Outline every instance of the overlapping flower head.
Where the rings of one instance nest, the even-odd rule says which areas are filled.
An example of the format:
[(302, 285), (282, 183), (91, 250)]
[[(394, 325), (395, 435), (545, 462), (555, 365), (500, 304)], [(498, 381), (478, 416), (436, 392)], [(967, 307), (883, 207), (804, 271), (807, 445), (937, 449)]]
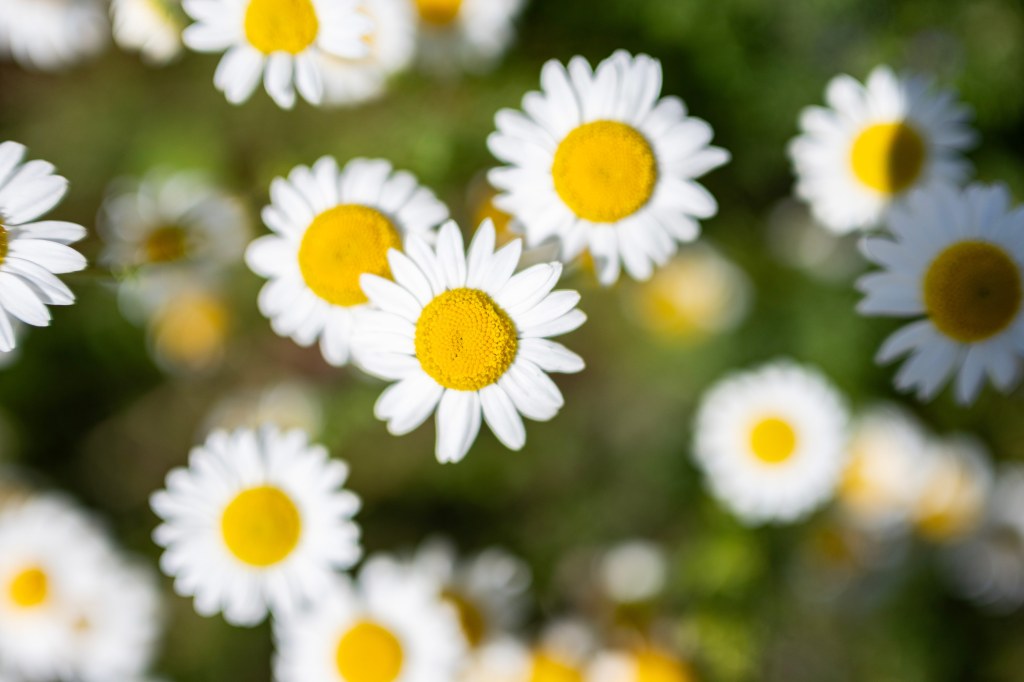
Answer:
[(0, 56), (13, 59), (24, 68), (47, 71), (57, 71), (66, 69), (85, 59), (95, 57), (109, 42), (110, 28), (107, 16), (106, 4), (101, 0), (6, 0), (0, 8)]
[(490, 182), (504, 193), (494, 202), (522, 222), (529, 247), (552, 239), (560, 242), (562, 260), (571, 261), (586, 251), (593, 257), (601, 283), (609, 285), (616, 281), (623, 266), (632, 278), (644, 280), (675, 253), (679, 242), (694, 241), (700, 231), (697, 220), (715, 216), (717, 201), (696, 179), (729, 160), (727, 151), (711, 146), (712, 128), (703, 120), (688, 116), (684, 102), (675, 96), (661, 97), (662, 72), (660, 63), (644, 54), (634, 57), (620, 50), (593, 69), (585, 59), (575, 56), (566, 67), (555, 61), (546, 62), (541, 74), (542, 92), (530, 92), (523, 98), (523, 112), (502, 109), (496, 116), (497, 131), (487, 141), (493, 154), (508, 165), (490, 172)]
[(155, 66), (164, 66), (179, 56), (183, 49), (181, 34), (186, 22), (180, 0), (111, 0), (110, 8), (113, 37), (118, 46), (128, 51), (138, 52), (144, 61)]
[(414, 8), (419, 21), (418, 40), (418, 63), (421, 68), (448, 75), (460, 71), (482, 72), (492, 68), (515, 38), (515, 21), (526, 5), (525, 0), (402, 0)]
[(928, 79), (917, 76), (897, 76), (889, 67), (879, 66), (870, 75), (865, 86), (845, 74), (835, 77), (829, 84), (825, 96), (831, 108), (807, 107), (800, 117), (801, 135), (791, 142), (789, 149), (797, 177), (796, 194), (809, 203), (818, 221), (837, 233), (877, 227), (885, 220), (891, 208), (903, 204), (913, 189), (931, 189), (942, 192), (954, 191), (969, 175), (972, 167), (961, 154), (975, 143), (976, 135), (969, 124), (970, 110), (949, 91), (935, 91)]

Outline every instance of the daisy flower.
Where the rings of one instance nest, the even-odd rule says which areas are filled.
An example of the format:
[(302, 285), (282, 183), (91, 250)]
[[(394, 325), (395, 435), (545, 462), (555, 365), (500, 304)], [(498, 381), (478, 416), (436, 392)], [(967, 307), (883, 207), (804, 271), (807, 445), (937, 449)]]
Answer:
[(1006, 393), (1018, 384), (1024, 347), (1024, 318), (1022, 272), (1024, 265), (1024, 208), (1011, 206), (1007, 188), (974, 184), (962, 191), (921, 191), (910, 196), (905, 205), (893, 210), (889, 223), (892, 236), (867, 238), (862, 247), (867, 258), (884, 269), (861, 277), (857, 286), (865, 295), (857, 309), (864, 315), (920, 318), (889, 336), (878, 352), (877, 361), (884, 364), (909, 354), (894, 380), (898, 390), (915, 391), (920, 400), (931, 400), (953, 374), (957, 401), (967, 405), (975, 400), (987, 376), (996, 388)]
[(696, 678), (689, 666), (675, 655), (659, 648), (645, 646), (628, 651), (606, 652), (598, 656), (588, 672), (587, 682), (693, 682)]
[(588, 629), (573, 621), (559, 621), (547, 627), (537, 642), (530, 647), (511, 637), (501, 638), (489, 643), (474, 653), (460, 678), (460, 682), (584, 682), (593, 647), (593, 638)]
[(414, 55), (416, 36), (415, 18), (407, 0), (363, 0), (358, 9), (373, 22), (373, 29), (364, 39), (367, 43), (369, 52), (363, 58), (355, 59), (340, 58), (326, 53), (319, 53), (318, 58), (324, 84), (323, 104), (333, 106), (349, 106), (366, 102), (376, 98), (384, 93), (389, 79), (407, 68)]
[(188, 469), (174, 469), (167, 477), (167, 488), (152, 495), (151, 505), (163, 522), (154, 533), (155, 542), (166, 549), (161, 559), (161, 569), (175, 580), (175, 589), (181, 596), (193, 596), (196, 612), (207, 617), (222, 611), (229, 624), (249, 626), (262, 622), (269, 609), (278, 616), (319, 598), (330, 584), (335, 570), (351, 567), (360, 557), (359, 530), (352, 519), (360, 504), (356, 495), (342, 488), (349, 471), (343, 462), (330, 459), (325, 447), (310, 444), (302, 431), (283, 432), (268, 425), (260, 430), (216, 431), (191, 452)]
[(99, 0), (5, 0), (0, 5), (0, 55), (12, 58), (25, 68), (52, 71), (68, 68), (85, 59), (95, 56), (105, 47), (109, 38), (109, 27), (105, 3)]
[(580, 372), (585, 365), (579, 356), (547, 338), (576, 330), (587, 318), (576, 306), (581, 296), (572, 290), (552, 291), (562, 273), (559, 263), (537, 264), (514, 275), (522, 249), (519, 239), (495, 252), (495, 230), (489, 220), (480, 226), (466, 254), (460, 229), (451, 220), (441, 228), (436, 251), (415, 234), (406, 241), (407, 255), (393, 249), (387, 254), (395, 282), (372, 274), (362, 276), (363, 291), (381, 311), (370, 313), (363, 322), (357, 342), (360, 366), (380, 378), (397, 382), (384, 391), (375, 405), (375, 415), (388, 423), (388, 429), (394, 436), (409, 433), (420, 425), (436, 410), (436, 455), (440, 462), (460, 462), (476, 439), (482, 418), (505, 447), (518, 451), (525, 443), (525, 429), (520, 415), (543, 422), (554, 417), (565, 400), (547, 372)]
[(954, 436), (929, 443), (924, 464), (919, 468), (914, 477), (920, 481), (919, 493), (914, 503), (912, 519), (919, 534), (928, 540), (938, 543), (948, 543), (965, 538), (976, 529), (984, 517), (985, 507), (990, 496), (994, 477), (990, 458), (984, 447), (973, 439), (963, 436)]
[(182, 50), (181, 34), (185, 24), (185, 19), (182, 13), (180, 0), (112, 0), (110, 8), (114, 40), (123, 49), (140, 53), (144, 61), (153, 65), (164, 65), (178, 56)]
[(463, 69), (468, 71), (481, 72), (491, 69), (515, 39), (515, 22), (525, 6), (525, 0), (403, 0), (412, 4), (419, 19), (419, 63), (429, 70), (447, 74)]
[(55, 275), (82, 270), (86, 265), (86, 259), (68, 245), (82, 239), (86, 233), (82, 226), (66, 222), (37, 220), (62, 200), (67, 188), (67, 180), (55, 174), (52, 164), (37, 160), (21, 163), (26, 150), (24, 146), (13, 142), (0, 143), (0, 353), (12, 350), (16, 343), (11, 317), (33, 326), (48, 326), (51, 318), (47, 305), (70, 305), (75, 299), (73, 294)]
[(437, 593), (457, 611), (462, 632), (470, 648), (477, 648), (500, 633), (508, 631), (519, 624), (525, 610), (524, 599), (532, 577), (529, 567), (519, 559), (498, 548), (487, 549), (471, 557), (460, 560), (452, 543), (435, 539), (424, 543), (412, 559), (410, 570), (429, 579), (435, 586)]
[[(184, 282), (165, 288), (160, 304), (154, 307), (146, 322), (147, 340), (151, 354), (157, 364), (167, 372), (200, 373), (211, 370), (221, 363), (226, 353), (234, 321), (234, 313), (227, 299), (217, 289), (197, 282)], [(169, 284), (169, 279), (161, 278), (161, 284)]]
[(847, 414), (841, 397), (825, 378), (815, 371), (787, 362), (776, 362), (720, 381), (703, 398), (696, 417), (694, 457), (707, 476), (712, 493), (746, 523), (755, 525), (767, 522), (784, 523), (801, 519), (831, 497), (846, 463), (846, 436)]
[(624, 542), (609, 549), (601, 557), (598, 574), (603, 593), (612, 601), (619, 604), (637, 604), (652, 600), (663, 591), (668, 575), (668, 561), (663, 549), (652, 542), (637, 539)]
[(313, 438), (323, 430), (325, 417), (318, 391), (311, 385), (301, 381), (287, 380), (270, 383), (259, 388), (248, 387), (233, 391), (216, 403), (205, 420), (204, 432), (208, 432), (219, 428), (229, 430), (246, 427), (255, 429), (264, 424), (271, 423), (284, 430), (301, 429)]
[(454, 679), (464, 652), (455, 612), (440, 599), (429, 579), (387, 559), (378, 557), (367, 562), (354, 583), (346, 576), (337, 576), (333, 587), (320, 593), (314, 607), (284, 617), (275, 624), (277, 651), (274, 666), (276, 679), (281, 682), (447, 682)]
[(831, 108), (807, 107), (800, 116), (801, 134), (790, 143), (789, 152), (797, 177), (796, 194), (808, 203), (817, 219), (831, 231), (842, 233), (877, 226), (893, 207), (901, 205), (911, 190), (919, 188), (953, 190), (970, 174), (971, 166), (960, 154), (975, 143), (975, 134), (969, 125), (970, 110), (958, 102), (951, 91), (935, 91), (929, 78), (895, 75), (889, 67), (880, 66), (870, 74), (865, 86), (845, 74), (835, 77), (826, 88), (826, 100)]
[(359, 278), (364, 273), (391, 277), (387, 254), (390, 247), (400, 248), (407, 235), (416, 235), (432, 243), (437, 226), (448, 217), (448, 210), (430, 190), (420, 186), (410, 173), (394, 170), (386, 160), (353, 159), (340, 172), (334, 158), (323, 157), (310, 168), (298, 165), (287, 178), (275, 178), (270, 187), (271, 205), (263, 209), (263, 220), (274, 233), (253, 240), (246, 253), (246, 262), (255, 273), (269, 279), (259, 295), (259, 307), (278, 335), (290, 337), (297, 343), (307, 347), (319, 339), (322, 355), (332, 365), (341, 366), (349, 362), (352, 331), (368, 310), (368, 299), (360, 287)]
[(599, 281), (607, 286), (617, 281), (622, 265), (634, 279), (645, 280), (676, 252), (678, 242), (690, 242), (700, 233), (696, 219), (711, 218), (717, 211), (716, 200), (695, 178), (729, 161), (728, 152), (708, 145), (713, 131), (705, 121), (687, 116), (685, 105), (678, 97), (661, 97), (662, 77), (661, 63), (644, 54), (634, 57), (621, 50), (599, 64), (594, 72), (583, 57), (572, 58), (567, 67), (553, 60), (544, 65), (541, 75), (542, 92), (530, 92), (523, 98), (523, 112), (502, 109), (496, 116), (497, 131), (488, 138), (489, 148), (496, 157), (509, 165), (489, 172), (490, 183), (503, 192), (495, 203), (522, 222), (529, 247), (557, 238), (563, 259), (569, 262), (588, 249), (596, 264)]
[(262, 77), (266, 91), (280, 108), (291, 109), (295, 102), (295, 90), (311, 104), (319, 104), (323, 95), (323, 82), (317, 56), (326, 53), (343, 58), (363, 58), (369, 51), (365, 39), (372, 27), (370, 20), (359, 12), (357, 0), (183, 0), (183, 8), (197, 22), (185, 29), (183, 36), (185, 45), (198, 52), (226, 52), (214, 74), (214, 84), (232, 104), (240, 104), (249, 98)]

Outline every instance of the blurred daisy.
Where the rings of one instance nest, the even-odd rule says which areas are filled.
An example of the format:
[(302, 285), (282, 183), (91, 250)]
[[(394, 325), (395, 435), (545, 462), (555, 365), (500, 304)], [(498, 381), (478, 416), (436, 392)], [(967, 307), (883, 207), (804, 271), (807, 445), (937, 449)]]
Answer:
[(915, 390), (921, 400), (931, 400), (953, 374), (957, 401), (968, 405), (976, 398), (987, 376), (995, 387), (1006, 393), (1019, 383), (1024, 343), (1024, 320), (1022, 272), (1024, 256), (1024, 208), (1010, 206), (1010, 195), (1004, 186), (973, 185), (962, 191), (935, 191), (915, 193), (891, 214), (890, 225), (893, 236), (868, 238), (863, 245), (865, 256), (885, 270), (866, 275), (858, 281), (858, 288), (866, 294), (857, 309), (863, 314), (899, 317), (923, 317), (897, 331), (884, 342), (877, 355), (878, 363), (888, 363), (906, 354), (910, 356), (894, 378), (898, 390)]
[(21, 163), (26, 150), (24, 146), (13, 142), (0, 143), (0, 352), (12, 351), (16, 342), (11, 317), (33, 326), (48, 326), (51, 318), (47, 305), (70, 305), (75, 299), (73, 294), (55, 275), (83, 270), (86, 265), (86, 259), (68, 245), (82, 239), (86, 233), (82, 226), (66, 222), (36, 220), (59, 203), (67, 189), (67, 180), (55, 174), (53, 164), (37, 160)]
[(982, 521), (992, 487), (993, 475), (988, 454), (980, 444), (968, 437), (956, 436), (932, 442), (927, 450), (925, 464), (918, 469), (914, 477), (920, 481), (919, 493), (914, 505), (913, 519), (919, 533), (930, 541), (944, 543), (964, 538)]
[(372, 31), (364, 38), (370, 51), (363, 58), (355, 59), (340, 58), (323, 52), (318, 55), (324, 86), (323, 104), (342, 106), (354, 105), (374, 99), (383, 94), (389, 79), (407, 68), (413, 56), (416, 38), (416, 26), (414, 14), (407, 0), (363, 0), (358, 9), (373, 22)]
[(184, 10), (197, 22), (184, 30), (183, 39), (188, 48), (201, 52), (226, 52), (215, 73), (214, 84), (234, 104), (240, 104), (249, 98), (262, 77), (266, 91), (279, 107), (291, 109), (295, 102), (295, 90), (311, 104), (319, 104), (323, 95), (323, 82), (318, 57), (322, 52), (343, 58), (363, 58), (369, 51), (365, 39), (372, 27), (370, 20), (358, 11), (358, 0), (183, 0)]
[(846, 462), (846, 436), (847, 414), (841, 397), (825, 378), (815, 371), (786, 362), (777, 362), (726, 379), (715, 385), (702, 399), (696, 420), (694, 456), (706, 474), (712, 493), (745, 522), (750, 524), (793, 522), (805, 516), (832, 496)]
[(563, 270), (558, 263), (538, 264), (513, 275), (520, 259), (521, 243), (517, 240), (495, 252), (495, 230), (489, 221), (480, 226), (466, 254), (460, 229), (451, 220), (441, 228), (436, 251), (414, 234), (406, 242), (407, 255), (393, 249), (387, 253), (395, 281), (372, 275), (362, 276), (363, 291), (380, 310), (366, 315), (356, 344), (361, 366), (379, 378), (397, 382), (384, 391), (375, 405), (375, 415), (388, 423), (388, 430), (395, 435), (410, 433), (436, 411), (436, 455), (440, 462), (460, 462), (476, 439), (481, 423), (481, 415), (497, 438), (509, 449), (518, 450), (526, 443), (522, 415), (541, 422), (552, 419), (565, 401), (548, 372), (580, 372), (585, 365), (579, 356), (547, 338), (576, 330), (587, 318), (576, 306), (581, 296), (572, 290), (552, 291)]
[(265, 424), (273, 424), (283, 430), (299, 429), (314, 437), (323, 429), (324, 417), (317, 391), (311, 386), (303, 382), (289, 380), (269, 384), (259, 388), (244, 388), (233, 392), (217, 402), (206, 419), (205, 432), (218, 429), (233, 430), (244, 427), (256, 429)]
[(346, 577), (336, 576), (334, 588), (322, 592), (312, 608), (284, 617), (276, 623), (277, 652), (274, 667), (278, 682), (304, 682), (311, 680), (326, 682), (428, 682), (453, 680), (462, 661), (463, 645), (454, 611), (440, 599), (428, 578), (383, 558), (373, 558), (363, 567), (355, 584)]
[(603, 554), (599, 566), (599, 577), (602, 590), (612, 601), (621, 604), (635, 604), (651, 600), (658, 596), (666, 584), (668, 573), (668, 564), (664, 551), (656, 544), (642, 540), (632, 540), (612, 547)]
[(368, 299), (360, 287), (359, 278), (364, 272), (389, 278), (392, 274), (387, 255), (389, 248), (401, 248), (405, 237), (413, 234), (432, 242), (436, 228), (449, 215), (446, 207), (408, 172), (394, 170), (386, 160), (353, 159), (340, 172), (334, 158), (323, 157), (310, 168), (298, 165), (286, 178), (275, 178), (270, 187), (272, 204), (263, 210), (263, 220), (274, 234), (263, 236), (250, 243), (245, 258), (252, 271), (270, 280), (261, 291), (258, 306), (278, 335), (290, 337), (301, 346), (308, 346), (319, 339), (323, 356), (331, 365), (342, 366), (349, 362), (352, 331), (367, 311)]
[(461, 677), (459, 682), (584, 682), (593, 642), (589, 632), (575, 622), (565, 621), (548, 626), (537, 643), (532, 646), (527, 646), (514, 639), (507, 637), (496, 640), (486, 645), (474, 654)]
[(70, 67), (85, 59), (95, 56), (105, 47), (109, 38), (109, 27), (105, 3), (99, 0), (5, 0), (0, 5), (0, 55), (12, 58), (25, 68), (52, 71)]
[(92, 519), (58, 497), (37, 496), (4, 508), (0, 515), (0, 661), (19, 679), (43, 682), (56, 677), (71, 666), (74, 643), (77, 599), (94, 588), (107, 551), (105, 537)]
[(175, 580), (175, 589), (181, 596), (194, 596), (195, 611), (207, 617), (222, 611), (229, 624), (248, 626), (262, 622), (269, 609), (278, 616), (319, 598), (330, 585), (335, 569), (350, 568), (360, 558), (359, 529), (351, 519), (360, 506), (357, 496), (342, 488), (349, 471), (343, 462), (331, 459), (323, 446), (309, 444), (303, 431), (282, 432), (270, 425), (258, 431), (213, 432), (203, 445), (192, 449), (188, 469), (176, 469), (167, 476), (167, 488), (152, 495), (151, 506), (164, 523), (153, 533), (156, 543), (165, 548), (160, 567)]
[(874, 227), (882, 221), (892, 207), (900, 205), (910, 191), (917, 188), (952, 190), (970, 174), (970, 165), (960, 153), (974, 144), (975, 134), (968, 124), (971, 112), (948, 91), (934, 91), (930, 79), (906, 76), (898, 77), (886, 66), (875, 68), (864, 86), (846, 74), (835, 77), (829, 84), (825, 95), (830, 108), (806, 107), (800, 118), (801, 135), (790, 143), (789, 152), (798, 178), (795, 193), (810, 204), (817, 219), (832, 231), (841, 232)]
[(916, 500), (920, 492), (920, 473), (925, 463), (928, 436), (917, 422), (898, 409), (887, 407), (875, 407), (857, 419), (852, 430), (849, 447), (850, 459), (837, 493), (840, 508), (846, 518), (856, 525), (872, 531), (887, 531), (898, 530), (910, 522)]
[(587, 682), (692, 682), (696, 678), (689, 666), (676, 656), (660, 648), (642, 647), (629, 651), (606, 652), (598, 656), (588, 672)]
[(686, 248), (664, 267), (658, 270), (649, 281), (634, 289), (627, 311), (635, 315), (643, 326), (662, 338), (680, 341), (697, 341), (735, 328), (748, 312), (751, 287), (745, 273), (711, 247), (700, 243)]
[(123, 49), (138, 52), (146, 62), (155, 65), (164, 65), (179, 55), (182, 50), (181, 34), (185, 24), (185, 18), (180, 8), (181, 0), (112, 0), (110, 7), (114, 41)]
[(687, 116), (684, 103), (676, 97), (661, 97), (662, 73), (660, 62), (645, 55), (634, 57), (620, 50), (593, 71), (583, 57), (573, 57), (567, 68), (553, 60), (544, 65), (541, 76), (542, 93), (530, 92), (522, 99), (525, 113), (501, 109), (496, 116), (497, 130), (487, 142), (495, 157), (510, 165), (490, 171), (490, 182), (503, 193), (495, 203), (522, 222), (529, 247), (555, 238), (560, 242), (562, 259), (569, 262), (588, 249), (595, 262), (600, 283), (610, 285), (618, 279), (621, 265), (634, 279), (647, 280), (656, 266), (665, 265), (681, 243), (694, 240), (700, 231), (696, 219), (711, 218), (717, 211), (716, 200), (694, 179), (728, 161), (728, 152), (708, 145), (713, 133), (707, 122)]
[(427, 69), (446, 74), (462, 69), (475, 72), (488, 71), (506, 51), (515, 39), (515, 22), (526, 4), (524, 0), (411, 0), (419, 19), (419, 63)]
[[(197, 281), (190, 284), (184, 283), (163, 289), (167, 295), (162, 297), (162, 303), (154, 307), (147, 321), (148, 344), (153, 358), (160, 367), (169, 372), (200, 373), (210, 370), (219, 365), (225, 356), (233, 322), (233, 312), (228, 300), (219, 292)], [(167, 284), (168, 279), (161, 279), (161, 283)]]
[(443, 540), (432, 540), (424, 543), (414, 556), (411, 565), (412, 571), (429, 579), (443, 599), (456, 608), (462, 633), (470, 647), (476, 648), (498, 635), (519, 625), (525, 610), (525, 597), (531, 578), (530, 569), (523, 561), (498, 548), (487, 549), (471, 557), (460, 560), (453, 545)]

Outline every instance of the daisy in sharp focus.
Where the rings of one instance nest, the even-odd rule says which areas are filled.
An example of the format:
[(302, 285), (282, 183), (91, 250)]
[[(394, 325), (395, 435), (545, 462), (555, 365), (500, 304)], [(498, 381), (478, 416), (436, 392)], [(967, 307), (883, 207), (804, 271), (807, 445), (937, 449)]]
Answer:
[(494, 203), (517, 218), (524, 227), (528, 247), (556, 239), (561, 245), (561, 258), (568, 263), (586, 251), (593, 257), (600, 282), (608, 286), (617, 280), (622, 266), (633, 279), (646, 280), (676, 252), (678, 243), (695, 240), (700, 230), (697, 220), (713, 217), (717, 211), (716, 199), (695, 179), (729, 160), (727, 151), (709, 145), (713, 131), (705, 121), (688, 116), (683, 101), (675, 97), (661, 97), (662, 72), (660, 63), (646, 55), (632, 56), (621, 50), (592, 70), (585, 58), (575, 56), (566, 67), (553, 60), (544, 65), (541, 75), (542, 92), (529, 92), (522, 101), (525, 113), (506, 109), (496, 115), (497, 131), (488, 138), (489, 149), (508, 166), (490, 171), (489, 182), (503, 192)]
[(412, 5), (419, 21), (418, 41), (419, 45), (418, 64), (423, 68), (443, 74), (450, 74), (460, 70), (484, 72), (492, 68), (515, 40), (515, 23), (526, 4), (526, 0), (402, 0)]
[(831, 497), (846, 463), (846, 439), (847, 413), (841, 397), (820, 373), (788, 362), (775, 362), (754, 370), (731, 376), (713, 386), (703, 398), (696, 417), (694, 457), (705, 473), (712, 493), (746, 524), (794, 522), (804, 517)]
[(76, 300), (70, 289), (54, 275), (84, 270), (86, 259), (68, 245), (82, 239), (87, 233), (82, 226), (68, 222), (37, 220), (59, 203), (67, 189), (67, 180), (55, 174), (53, 165), (44, 161), (35, 160), (22, 163), (26, 148), (14, 142), (0, 143), (0, 353), (12, 350), (17, 343), (11, 317), (33, 326), (48, 326), (51, 318), (47, 305), (69, 305)]
[(249, 98), (262, 77), (266, 91), (279, 107), (290, 109), (295, 103), (295, 91), (312, 104), (319, 104), (323, 95), (323, 82), (318, 59), (318, 54), (327, 53), (337, 57), (357, 59), (365, 56), (369, 49), (364, 39), (372, 29), (372, 22), (358, 11), (358, 0), (183, 0), (184, 10), (197, 22), (184, 30), (183, 39), (188, 48), (201, 52), (225, 52), (214, 76), (214, 84), (234, 104), (240, 104)]
[(368, 314), (360, 327), (356, 345), (360, 366), (377, 377), (396, 382), (382, 393), (375, 406), (375, 415), (386, 422), (392, 435), (403, 435), (417, 428), (436, 410), (436, 456), (440, 462), (460, 462), (476, 439), (482, 418), (503, 445), (516, 451), (525, 444), (526, 434), (521, 415), (539, 421), (552, 420), (565, 401), (548, 372), (575, 373), (585, 368), (582, 358), (548, 337), (569, 333), (585, 323), (586, 315), (576, 307), (581, 295), (571, 290), (553, 291), (563, 270), (559, 263), (537, 264), (514, 275), (522, 251), (519, 239), (495, 252), (495, 229), (489, 220), (480, 225), (466, 253), (458, 226), (452, 220), (441, 227), (436, 250), (415, 235), (408, 237), (405, 254), (393, 249), (387, 252), (395, 282), (372, 274), (361, 277), (364, 292), (379, 310)]
[(207, 617), (222, 611), (229, 624), (248, 626), (260, 623), (270, 610), (280, 616), (320, 598), (333, 579), (335, 571), (350, 568), (360, 557), (359, 530), (352, 518), (360, 506), (358, 497), (342, 487), (349, 472), (342, 461), (332, 460), (323, 446), (309, 444), (303, 431), (282, 432), (271, 425), (258, 430), (217, 431), (191, 452), (188, 469), (176, 469), (167, 476), (167, 488), (152, 495), (151, 505), (163, 522), (154, 533), (155, 542), (165, 548), (160, 568), (175, 579), (175, 589), (181, 596), (193, 596), (196, 612)]
[(865, 295), (857, 307), (861, 314), (917, 318), (888, 338), (877, 353), (877, 361), (884, 364), (909, 354), (893, 381), (899, 390), (915, 392), (922, 401), (933, 398), (953, 374), (955, 396), (960, 403), (969, 404), (976, 398), (987, 377), (1001, 392), (1008, 392), (1019, 383), (1024, 340), (1024, 207), (1011, 207), (1009, 192), (1002, 185), (988, 186), (974, 184), (961, 191), (936, 190), (913, 193), (902, 206), (892, 212), (889, 222), (891, 236), (869, 238), (862, 244), (865, 256), (884, 270), (863, 276), (856, 285)]
[(274, 664), (275, 680), (283, 682), (452, 682), (463, 660), (464, 646), (454, 609), (442, 601), (429, 578), (385, 558), (377, 557), (363, 565), (357, 581), (338, 575), (330, 589), (322, 591), (313, 607), (284, 617), (275, 623), (276, 654)]
[(185, 17), (181, 8), (181, 0), (112, 0), (110, 8), (114, 40), (123, 49), (138, 52), (147, 63), (158, 66), (166, 64), (178, 56), (183, 49), (181, 34), (185, 26)]
[(102, 0), (4, 0), (0, 5), (0, 55), (12, 58), (24, 68), (53, 71), (69, 68), (84, 60), (95, 56), (107, 45), (110, 31), (106, 5)]
[(419, 185), (415, 177), (406, 171), (394, 171), (387, 160), (352, 159), (341, 171), (333, 158), (323, 157), (310, 168), (301, 165), (292, 170), (287, 179), (275, 178), (270, 187), (271, 204), (263, 210), (263, 220), (273, 233), (252, 241), (246, 253), (246, 262), (255, 273), (269, 279), (259, 295), (258, 306), (278, 335), (289, 337), (304, 347), (319, 340), (321, 351), (326, 361), (335, 366), (348, 364), (353, 331), (368, 310), (368, 298), (360, 286), (360, 276), (367, 273), (390, 278), (389, 248), (400, 248), (409, 234), (433, 243), (436, 227), (448, 217), (448, 210), (431, 191)]
[(949, 91), (935, 91), (929, 78), (895, 75), (891, 69), (881, 65), (870, 74), (865, 86), (845, 74), (835, 77), (828, 85), (825, 98), (831, 108), (807, 107), (800, 116), (801, 135), (790, 143), (789, 151), (797, 176), (796, 194), (809, 203), (816, 218), (829, 229), (841, 233), (874, 227), (883, 221), (890, 210), (903, 202), (911, 190), (922, 188), (953, 190), (971, 173), (971, 166), (960, 154), (975, 143), (976, 135), (968, 123), (971, 111)]

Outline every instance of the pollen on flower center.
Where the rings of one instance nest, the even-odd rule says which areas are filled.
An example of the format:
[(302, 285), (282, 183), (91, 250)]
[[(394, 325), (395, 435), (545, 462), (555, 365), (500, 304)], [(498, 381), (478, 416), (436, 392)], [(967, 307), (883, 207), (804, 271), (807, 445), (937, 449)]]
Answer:
[(456, 610), (462, 631), (471, 647), (476, 647), (483, 642), (486, 632), (486, 623), (483, 613), (472, 601), (453, 589), (448, 588), (442, 591), (442, 599), (452, 605)]
[(222, 534), (227, 547), (235, 557), (244, 563), (258, 567), (267, 567), (282, 561), (293, 551), (300, 539), (302, 527), (299, 511), (290, 497), (278, 488), (271, 486), (261, 486), (248, 489), (237, 495), (226, 508), (222, 517)]
[(306, 284), (321, 298), (335, 305), (350, 306), (366, 303), (367, 299), (360, 286), (359, 279), (362, 274), (367, 273), (390, 278), (391, 274), (386, 252), (391, 248), (401, 248), (400, 236), (391, 221), (380, 211), (363, 205), (345, 204), (325, 211), (316, 217), (305, 233), (298, 254), (300, 268)]
[(187, 233), (185, 229), (176, 225), (169, 225), (156, 228), (148, 234), (143, 245), (145, 263), (166, 263), (180, 260), (186, 256), (188, 251), (187, 238)]
[(556, 191), (565, 204), (579, 217), (596, 223), (612, 223), (632, 215), (649, 201), (654, 191), (658, 178), (657, 160), (647, 139), (633, 127), (619, 122), (602, 120), (585, 124), (573, 130), (563, 139), (555, 153), (552, 171)]
[(779, 464), (788, 460), (796, 452), (797, 438), (796, 433), (792, 426), (785, 420), (775, 417), (767, 417), (756, 422), (750, 432), (750, 447), (755, 457), (762, 462), (770, 464)]
[(268, 55), (277, 52), (287, 52), (293, 54), (299, 54), (313, 44), (317, 37), (319, 29), (319, 21), (312, 0), (250, 0), (246, 11), (244, 24), (246, 36), (250, 44), (261, 52)]
[(533, 657), (529, 682), (580, 682), (584, 679), (581, 671), (574, 667), (544, 652), (538, 652)]
[(46, 601), (49, 590), (49, 581), (46, 573), (40, 567), (32, 566), (15, 575), (9, 586), (9, 595), (11, 600), (16, 606), (26, 609), (40, 606)]
[(906, 122), (876, 123), (862, 130), (854, 141), (851, 149), (850, 162), (854, 175), (865, 185), (884, 194), (896, 194), (910, 187), (918, 178), (923, 168), (926, 154), (925, 144), (920, 134)]
[(336, 649), (336, 665), (341, 678), (347, 682), (394, 682), (402, 672), (404, 660), (404, 651), (398, 638), (388, 629), (372, 621), (359, 621), (343, 634)]
[(458, 16), (462, 5), (462, 0), (415, 0), (416, 7), (421, 18), (425, 23), (437, 26), (447, 26), (453, 23)]
[(940, 332), (960, 342), (978, 342), (994, 336), (1009, 326), (1020, 310), (1022, 299), (1022, 286), (1020, 268), (1003, 249), (993, 244), (979, 241), (963, 241), (947, 248), (936, 257), (927, 270), (923, 282), (923, 302), (929, 318)]
[(494, 383), (508, 370), (516, 356), (518, 345), (516, 328), (509, 316), (484, 292), (476, 289), (460, 288), (442, 293), (425, 307), (416, 325), (415, 340), (416, 354), (425, 372), (445, 388), (466, 391), (475, 391)]

